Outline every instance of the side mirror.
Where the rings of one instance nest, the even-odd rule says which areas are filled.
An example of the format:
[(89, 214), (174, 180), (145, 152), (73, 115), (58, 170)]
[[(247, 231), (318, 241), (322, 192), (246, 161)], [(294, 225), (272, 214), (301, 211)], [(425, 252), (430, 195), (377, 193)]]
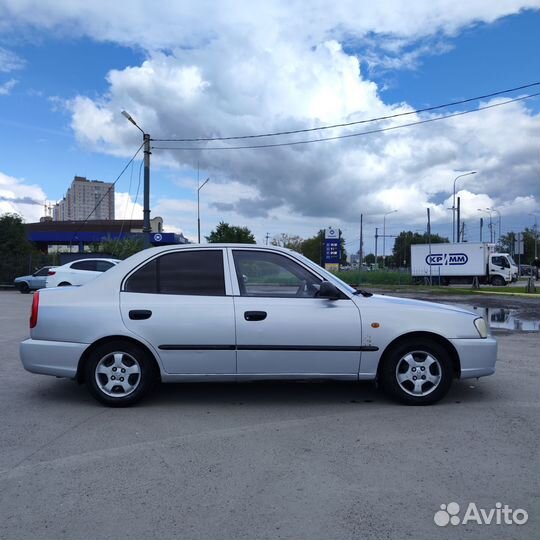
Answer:
[(339, 290), (335, 285), (328, 281), (322, 281), (319, 289), (318, 296), (322, 298), (326, 298), (330, 300), (336, 300), (341, 298), (341, 294)]

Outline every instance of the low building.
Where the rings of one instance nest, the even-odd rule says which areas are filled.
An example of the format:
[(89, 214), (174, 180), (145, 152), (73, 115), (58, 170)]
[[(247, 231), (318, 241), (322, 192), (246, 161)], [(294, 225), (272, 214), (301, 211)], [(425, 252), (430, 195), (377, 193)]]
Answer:
[[(103, 241), (135, 237), (142, 237), (143, 220), (99, 220), (77, 221), (52, 221), (49, 220), (25, 224), (27, 238), (37, 246), (42, 252), (47, 253), (50, 246), (63, 246), (81, 252), (85, 251), (85, 246)], [(150, 242), (153, 245), (181, 244), (190, 242), (181, 234), (163, 232), (163, 220), (160, 216), (150, 220), (151, 227)]]

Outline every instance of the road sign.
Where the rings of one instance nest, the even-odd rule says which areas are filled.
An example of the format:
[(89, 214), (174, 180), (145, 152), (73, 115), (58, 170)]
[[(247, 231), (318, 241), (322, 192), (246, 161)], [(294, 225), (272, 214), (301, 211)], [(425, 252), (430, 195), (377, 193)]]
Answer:
[(325, 241), (324, 264), (339, 264), (341, 257), (341, 243), (339, 238), (334, 239), (326, 239)]
[(524, 241), (523, 237), (521, 233), (517, 233), (517, 238), (514, 242), (514, 254), (517, 255), (524, 255)]
[(328, 227), (325, 231), (325, 238), (326, 240), (333, 239), (339, 239), (339, 229), (336, 229), (332, 227)]

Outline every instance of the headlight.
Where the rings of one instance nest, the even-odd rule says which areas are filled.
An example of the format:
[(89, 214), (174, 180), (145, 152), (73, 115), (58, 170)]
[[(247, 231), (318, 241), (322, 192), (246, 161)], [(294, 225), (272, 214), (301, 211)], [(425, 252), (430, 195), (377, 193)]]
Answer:
[(486, 338), (488, 335), (488, 329), (485, 321), (484, 318), (478, 318), (474, 320), (474, 324), (481, 338)]

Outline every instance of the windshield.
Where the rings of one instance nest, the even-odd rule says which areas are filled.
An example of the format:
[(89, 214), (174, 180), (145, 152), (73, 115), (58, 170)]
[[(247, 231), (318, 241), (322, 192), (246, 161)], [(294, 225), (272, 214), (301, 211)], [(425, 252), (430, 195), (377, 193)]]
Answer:
[(513, 266), (517, 266), (517, 265), (513, 259), (511, 255), (507, 255), (508, 260), (509, 260), (511, 265)]

